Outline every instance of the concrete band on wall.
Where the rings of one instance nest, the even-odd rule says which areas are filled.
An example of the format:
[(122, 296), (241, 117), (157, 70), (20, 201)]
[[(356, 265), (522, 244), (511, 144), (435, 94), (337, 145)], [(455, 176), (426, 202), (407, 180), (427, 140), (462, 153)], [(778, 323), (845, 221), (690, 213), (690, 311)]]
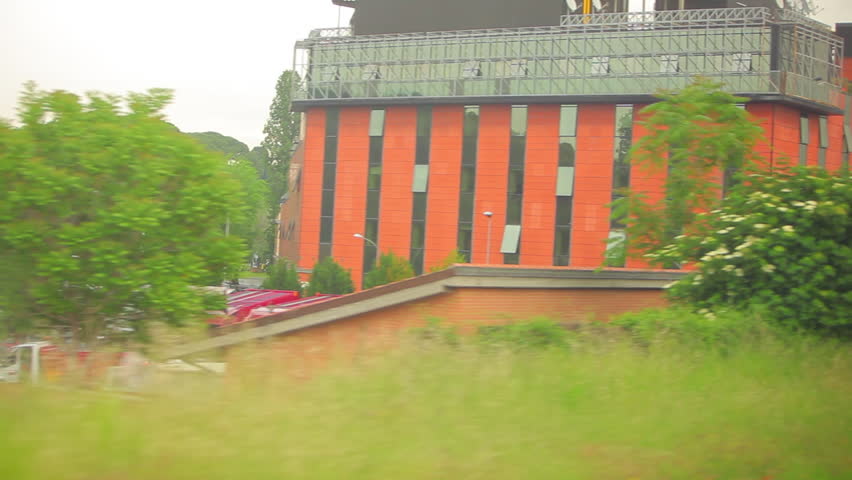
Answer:
[(340, 297), (321, 303), (259, 319), (248, 324), (222, 328), (217, 331), (219, 335), (202, 341), (177, 347), (166, 353), (164, 358), (178, 358), (206, 351), (293, 332), (353, 317), (451, 292), (458, 289), (571, 290), (663, 290), (683, 276), (684, 272), (672, 270), (644, 270), (508, 267), (492, 266), (457, 265), (446, 270), (409, 279)]

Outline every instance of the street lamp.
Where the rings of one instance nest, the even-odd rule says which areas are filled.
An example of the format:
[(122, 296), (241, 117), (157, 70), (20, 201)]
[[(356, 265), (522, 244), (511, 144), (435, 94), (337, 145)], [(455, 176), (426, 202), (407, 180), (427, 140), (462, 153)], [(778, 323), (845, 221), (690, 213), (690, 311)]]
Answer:
[(492, 221), (493, 212), (489, 211), (486, 211), (482, 214), (487, 217), (488, 221), (487, 232), (486, 257), (486, 264), (490, 264), (491, 234)]
[(353, 237), (359, 238), (370, 244), (375, 247), (378, 252), (378, 248), (377, 244), (368, 238), (359, 233), (355, 233), (354, 235), (353, 233)]

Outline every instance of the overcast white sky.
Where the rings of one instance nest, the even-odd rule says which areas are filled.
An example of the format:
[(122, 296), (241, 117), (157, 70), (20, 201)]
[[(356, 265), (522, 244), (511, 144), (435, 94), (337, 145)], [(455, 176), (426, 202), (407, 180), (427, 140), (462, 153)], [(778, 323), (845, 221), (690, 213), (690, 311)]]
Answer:
[[(306, 37), (312, 28), (336, 26), (341, 11), (341, 25), (347, 25), (351, 9), (334, 7), (329, 0), (204, 0), (149, 0), (131, 3), (120, 0), (0, 0), (0, 117), (13, 119), (18, 96), (24, 82), (34, 79), (42, 89), (63, 89), (81, 93), (91, 90), (118, 93), (164, 87), (176, 90), (174, 103), (167, 111), (170, 120), (184, 131), (215, 131), (237, 138), (252, 147), (259, 144), (278, 76), (285, 69), (292, 68), (293, 47), (296, 40)], [(824, 10), (817, 18), (825, 23), (852, 22), (852, 0), (818, 0)]]

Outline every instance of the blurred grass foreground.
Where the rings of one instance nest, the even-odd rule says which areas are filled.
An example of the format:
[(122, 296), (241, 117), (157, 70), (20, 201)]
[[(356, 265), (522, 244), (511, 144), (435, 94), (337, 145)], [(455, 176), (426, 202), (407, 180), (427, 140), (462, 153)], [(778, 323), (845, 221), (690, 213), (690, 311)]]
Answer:
[(123, 398), (86, 391), (62, 391), (5, 385), (0, 393), (0, 478), (116, 480), (147, 479), (715, 479), (852, 479), (852, 349), (848, 343), (773, 333), (743, 334), (733, 340), (715, 335), (688, 342), (664, 329), (638, 336), (610, 327), (596, 327), (568, 333), (557, 342), (511, 342), (493, 332), (475, 339), (426, 334), (384, 355), (353, 359), (306, 379), (278, 374), (274, 350), (258, 346), (245, 349), (242, 359), (225, 377), (188, 377), (166, 389), (139, 398)]

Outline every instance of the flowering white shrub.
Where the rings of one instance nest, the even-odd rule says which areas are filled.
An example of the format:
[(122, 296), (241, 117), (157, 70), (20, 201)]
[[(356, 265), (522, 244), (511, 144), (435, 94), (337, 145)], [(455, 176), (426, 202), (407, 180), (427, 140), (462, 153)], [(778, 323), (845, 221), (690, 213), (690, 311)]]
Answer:
[(706, 232), (681, 235), (668, 245), (649, 255), (650, 259), (662, 263), (691, 263), (697, 270), (671, 288), (672, 295), (708, 312), (721, 307), (766, 309), (780, 322), (799, 327), (852, 332), (852, 183), (848, 175), (834, 176), (821, 169), (795, 168), (786, 173), (749, 175), (745, 183), (732, 191), (719, 209), (703, 214), (707, 220)]

